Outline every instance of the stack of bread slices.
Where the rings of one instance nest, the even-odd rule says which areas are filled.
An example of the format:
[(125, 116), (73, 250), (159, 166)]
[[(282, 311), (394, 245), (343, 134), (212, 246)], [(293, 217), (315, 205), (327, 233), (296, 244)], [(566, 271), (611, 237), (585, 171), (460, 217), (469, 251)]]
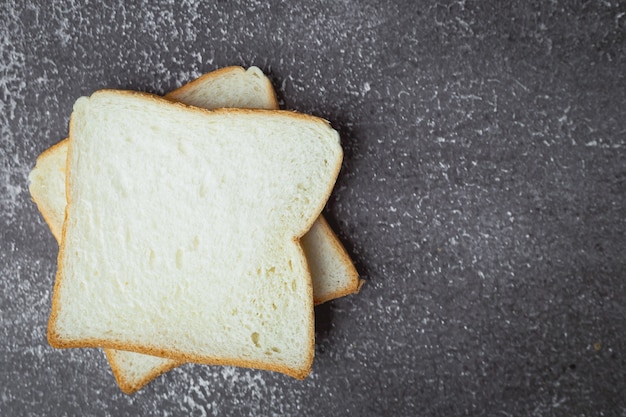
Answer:
[(247, 367), (280, 372), (301, 379), (310, 373), (314, 351), (314, 305), (359, 291), (361, 283), (349, 256), (321, 214), (334, 184), (343, 158), (338, 133), (322, 118), (279, 110), (272, 84), (258, 68), (229, 67), (209, 73), (162, 97), (139, 92), (103, 90), (77, 100), (71, 115), (69, 137), (42, 153), (29, 177), (31, 195), (60, 246), (48, 331), (48, 341), (54, 348), (103, 347), (120, 388), (127, 393), (135, 392), (161, 373), (186, 362)]

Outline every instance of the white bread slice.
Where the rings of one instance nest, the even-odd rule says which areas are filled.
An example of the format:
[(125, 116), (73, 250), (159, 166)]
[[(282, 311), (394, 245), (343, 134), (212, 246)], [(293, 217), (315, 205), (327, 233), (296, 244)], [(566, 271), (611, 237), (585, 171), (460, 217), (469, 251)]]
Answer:
[[(166, 98), (209, 109), (223, 107), (278, 109), (278, 105), (275, 93), (268, 78), (256, 67), (251, 67), (247, 70), (237, 66), (225, 68), (208, 73), (168, 94)], [(317, 304), (359, 291), (361, 281), (346, 251), (324, 218), (320, 216), (311, 229), (301, 240), (311, 272), (313, 284), (314, 303)], [(36, 166), (29, 176), (30, 182), (29, 187), (31, 195), (49, 226), (54, 237), (60, 242), (66, 202), (65, 197), (65, 169), (67, 154), (68, 140), (63, 140), (42, 153), (38, 158)], [(118, 384), (123, 391), (130, 394), (138, 390), (154, 378), (180, 364), (179, 361), (135, 353), (110, 349), (104, 349)]]
[(103, 90), (76, 102), (70, 125), (70, 149), (68, 155), (68, 200), (48, 337), (54, 347), (109, 347), (204, 363), (245, 366), (278, 371), (301, 379), (309, 373), (313, 354), (313, 323), (311, 286), (307, 266), (297, 241), (319, 215), (338, 172), (342, 155), (337, 133), (319, 118), (284, 112), (225, 110), (209, 112), (174, 104), (147, 94)]

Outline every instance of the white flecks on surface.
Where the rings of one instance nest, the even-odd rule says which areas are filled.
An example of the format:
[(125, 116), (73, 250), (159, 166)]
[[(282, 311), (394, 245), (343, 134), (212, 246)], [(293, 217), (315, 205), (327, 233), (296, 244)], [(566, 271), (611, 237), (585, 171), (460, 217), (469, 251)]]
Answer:
[[(62, 2), (3, 2), (0, 11), (0, 321), (0, 415), (487, 415), (625, 415), (619, 352), (623, 352), (624, 246), (624, 149), (626, 145), (623, 30), (626, 20), (618, 2), (511, 2), (504, 7), (493, 2), (418, 2), (316, 1), (294, 5), (254, 2), (115, 2), (100, 5), (78, 0)], [(27, 194), (27, 176), (39, 153), (65, 136), (73, 100), (103, 87), (138, 89), (162, 94), (209, 70), (228, 65), (257, 65), (270, 75), (283, 107), (323, 116), (339, 129), (345, 152), (344, 165), (326, 213), (367, 282), (360, 294), (319, 306), (314, 374), (301, 382), (268, 372), (188, 365), (167, 373), (130, 398), (118, 391), (103, 356), (89, 349), (52, 350), (44, 339), (58, 248)]]

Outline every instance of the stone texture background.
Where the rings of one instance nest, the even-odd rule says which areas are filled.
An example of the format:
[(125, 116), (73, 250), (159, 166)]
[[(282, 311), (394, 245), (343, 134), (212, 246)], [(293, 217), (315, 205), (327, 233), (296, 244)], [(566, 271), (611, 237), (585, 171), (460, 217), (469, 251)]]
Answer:
[[(285, 2), (115, 1), (107, 2), (69, 1), (4, 1), (0, 8), (0, 416), (240, 415), (625, 416), (626, 412), (626, 9), (624, 2), (567, 0), (537, 1), (335, 1)], [(341, 132), (346, 160), (326, 213), (367, 282), (361, 293), (317, 307), (317, 355), (312, 376), (301, 382), (263, 371), (188, 365), (164, 375), (132, 397), (120, 393), (100, 350), (52, 350), (45, 338), (58, 247), (28, 195), (27, 176), (38, 154), (65, 136), (73, 101), (102, 87), (136, 89), (163, 94), (201, 74), (227, 65), (260, 66), (271, 78), (284, 107), (325, 117)]]

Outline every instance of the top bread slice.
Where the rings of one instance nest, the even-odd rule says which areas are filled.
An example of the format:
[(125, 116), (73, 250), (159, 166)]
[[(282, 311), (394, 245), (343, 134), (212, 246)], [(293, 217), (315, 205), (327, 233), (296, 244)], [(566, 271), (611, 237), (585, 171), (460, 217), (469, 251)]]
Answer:
[[(278, 109), (278, 104), (275, 93), (269, 80), (258, 67), (251, 67), (246, 70), (237, 66), (225, 68), (208, 73), (168, 94), (166, 98), (209, 109), (223, 107)], [(316, 304), (356, 292), (359, 287), (358, 275), (347, 253), (324, 218), (320, 216), (309, 231), (302, 237), (301, 242), (312, 274), (314, 300)], [(63, 140), (42, 153), (38, 158), (36, 166), (29, 176), (30, 182), (29, 187), (31, 195), (49, 226), (55, 238), (60, 242), (66, 202), (65, 195), (65, 174), (68, 140)], [(179, 365), (179, 361), (131, 352), (112, 349), (104, 349), (119, 387), (126, 393), (133, 393), (162, 373)]]
[(310, 372), (314, 346), (312, 289), (307, 265), (298, 241), (320, 213), (338, 173), (342, 155), (338, 135), (324, 120), (288, 112), (226, 109), (209, 111), (174, 103), (146, 94), (103, 90), (76, 102), (71, 120), (67, 184), (67, 208), (48, 332), (49, 341), (53, 347), (108, 347), (203, 363), (245, 366), (278, 371), (301, 379)]

